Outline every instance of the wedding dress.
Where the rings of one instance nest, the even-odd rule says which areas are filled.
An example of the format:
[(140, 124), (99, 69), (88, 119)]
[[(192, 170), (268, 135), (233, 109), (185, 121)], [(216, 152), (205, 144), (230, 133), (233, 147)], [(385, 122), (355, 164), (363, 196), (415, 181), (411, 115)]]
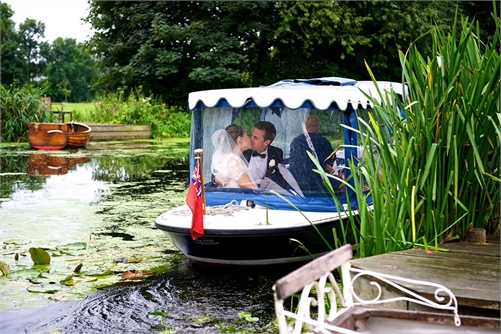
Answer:
[(229, 188), (239, 188), (238, 180), (245, 174), (248, 174), (248, 161), (245, 159), (236, 142), (226, 130), (216, 130), (212, 136), (213, 151), (211, 167), (211, 172), (218, 180), (221, 186)]

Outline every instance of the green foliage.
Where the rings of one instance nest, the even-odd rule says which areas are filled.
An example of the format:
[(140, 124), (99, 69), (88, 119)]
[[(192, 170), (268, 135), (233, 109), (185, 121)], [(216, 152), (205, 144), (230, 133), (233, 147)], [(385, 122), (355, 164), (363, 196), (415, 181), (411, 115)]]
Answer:
[(478, 16), (482, 34), (493, 35), (491, 27), (485, 24), (489, 4), (474, 5), (449, 1), (402, 2), (382, 1), (260, 1), (229, 1), (113, 2), (91, 1), (91, 8), (87, 20), (96, 31), (89, 44), (98, 60), (101, 74), (96, 83), (96, 89), (109, 92), (120, 88), (127, 92), (140, 85), (170, 105), (183, 105), (189, 92), (210, 89), (266, 85), (285, 78), (336, 76), (352, 77), (361, 80), (370, 78), (363, 65), (366, 59), (380, 80), (401, 80), (398, 50), (405, 50), (415, 40), (423, 54), (429, 52), (430, 40), (418, 39), (421, 34), (436, 26), (450, 31), (456, 9), (464, 16)]
[(6, 85), (17, 84), (24, 85), (42, 82), (47, 85), (46, 93), (54, 100), (90, 101), (94, 95), (91, 89), (91, 82), (96, 73), (93, 60), (82, 44), (76, 44), (75, 39), (66, 39), (58, 38), (51, 44), (43, 40), (45, 28), (45, 23), (28, 18), (16, 28), (15, 24), (11, 17), (15, 14), (9, 6), (4, 2), (0, 4), (1, 31), (0, 46), (2, 62), (0, 63), (2, 84)]
[[(267, 25), (276, 25), (275, 21), (266, 19), (273, 11), (274, 2), (212, 2), (208, 1), (196, 2), (179, 1), (169, 2), (104, 2), (92, 1), (87, 20), (100, 32), (91, 38), (94, 53), (99, 56), (102, 76), (98, 77), (97, 86), (104, 92), (120, 88), (128, 92), (139, 84), (171, 105), (185, 104), (187, 92), (212, 88), (235, 87), (242, 85), (243, 71), (247, 69), (250, 53), (254, 60), (260, 59), (266, 61), (266, 54), (272, 39), (272, 29), (268, 29)], [(122, 20), (127, 16), (131, 20)]]
[[(401, 54), (404, 80), (408, 86), (409, 94), (402, 103), (394, 96), (381, 91), (382, 104), (376, 103), (368, 123), (359, 118), (364, 150), (364, 159), (357, 168), (352, 162), (351, 167), (362, 179), (352, 178), (357, 194), (360, 213), (360, 228), (354, 225), (358, 239), (358, 254), (362, 257), (410, 248), (415, 245), (438, 249), (439, 243), (456, 238), (464, 238), (470, 228), (486, 228), (489, 234), (499, 230), (499, 202), (500, 118), (499, 33), (486, 45), (478, 37), (481, 31), (466, 19), (462, 19), (460, 32), (454, 28), (450, 35), (438, 28), (430, 32), (433, 42), (431, 56), (426, 58), (413, 45), (405, 55)], [(368, 211), (365, 200), (368, 195), (372, 196), (373, 208)], [(499, 19), (494, 17), (497, 28), (499, 32)], [(402, 117), (399, 107), (404, 109), (406, 116)], [(366, 195), (363, 191), (365, 186), (371, 191)]]
[(50, 95), (53, 101), (72, 101), (76, 102), (85, 101), (90, 101), (94, 98), (94, 93), (91, 88), (91, 81), (97, 74), (95, 67), (94, 61), (81, 43), (77, 44), (75, 39), (69, 38), (64, 39), (60, 37), (53, 41), (53, 43), (44, 47), (41, 52), (45, 59), (46, 65), (44, 74), (47, 78), (49, 85), (48, 95)]
[(30, 82), (35, 78), (41, 76), (43, 68), (43, 64), (40, 60), (41, 53), (41, 48), (44, 48), (47, 43), (41, 40), (44, 36), (45, 24), (42, 22), (27, 18), (24, 22), (19, 25), (18, 54), (23, 60), (23, 65), (18, 74), (18, 79), (22, 82), (26, 83)]
[(15, 24), (10, 18), (14, 13), (7, 4), (2, 3), (1, 17), (2, 21), (2, 37), (0, 42), (1, 48), (2, 61), (1, 65), (2, 83), (6, 85), (15, 84), (28, 84), (41, 76), (43, 71), (43, 61), (41, 61), (40, 50), (47, 44), (41, 40), (44, 36), (45, 24), (28, 18), (23, 23), (19, 24), (19, 29), (15, 30)]
[(116, 93), (110, 93), (100, 96), (95, 104), (96, 106), (95, 111), (91, 111), (89, 115), (90, 119), (97, 123), (116, 124), (139, 124), (152, 126), (152, 133), (154, 138), (184, 138), (189, 137), (191, 121), (190, 120), (190, 115), (178, 107), (169, 107), (164, 103), (153, 97), (146, 97), (143, 93), (141, 86), (133, 91), (127, 97), (124, 91), (120, 90)]
[(15, 23), (12, 19), (14, 13), (7, 3), (3, 2), (0, 5), (0, 40), (1, 62), (0, 66), (1, 70), (1, 78), (3, 84), (11, 84), (21, 74), (21, 70), (25, 63), (19, 55), (18, 45), (19, 43), (19, 37), (15, 29)]
[(29, 122), (51, 122), (55, 120), (55, 116), (50, 111), (49, 107), (40, 101), (44, 94), (44, 90), (31, 85), (20, 87), (12, 85), (9, 89), (2, 85), (0, 88), (0, 135), (1, 133), (0, 141), (14, 142), (27, 141), (27, 131)]

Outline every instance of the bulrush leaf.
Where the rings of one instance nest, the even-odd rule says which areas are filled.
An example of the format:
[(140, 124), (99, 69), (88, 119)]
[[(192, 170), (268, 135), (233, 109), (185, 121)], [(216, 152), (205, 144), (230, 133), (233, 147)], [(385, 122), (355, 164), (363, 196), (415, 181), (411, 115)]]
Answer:
[(51, 259), (49, 254), (44, 250), (40, 248), (30, 248), (29, 251), (32, 259), (36, 266), (37, 265), (46, 265), (50, 264)]

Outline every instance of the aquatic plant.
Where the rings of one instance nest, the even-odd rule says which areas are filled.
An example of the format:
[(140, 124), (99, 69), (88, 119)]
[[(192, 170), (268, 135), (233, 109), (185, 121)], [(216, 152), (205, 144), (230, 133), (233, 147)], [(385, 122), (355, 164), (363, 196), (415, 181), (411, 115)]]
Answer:
[[(356, 227), (358, 256), (363, 257), (406, 249), (416, 245), (437, 248), (441, 243), (455, 238), (464, 239), (469, 229), (478, 227), (487, 229), (488, 233), (499, 231), (499, 191), (500, 125), (501, 121), (500, 100), (499, 18), (493, 14), (497, 29), (492, 41), (487, 44), (481, 42), (479, 29), (466, 19), (461, 20), (461, 31), (454, 29), (448, 36), (439, 27), (429, 32), (432, 42), (431, 54), (425, 58), (413, 44), (406, 53), (400, 55), (403, 71), (403, 82), (408, 86), (408, 94), (402, 102), (391, 92), (379, 92), (383, 104), (370, 97), (375, 105), (368, 122), (359, 118), (359, 132), (364, 150), (364, 156), (357, 166), (352, 160), (350, 166), (356, 176), (349, 181), (357, 194), (360, 213), (360, 226)], [(366, 202), (370, 195), (374, 206), (368, 208)], [(370, 189), (368, 193), (362, 192), (365, 185)], [(367, 67), (374, 81), (371, 70)]]
[(19, 87), (15, 85), (5, 86), (0, 84), (0, 142), (14, 142), (27, 141), (27, 130), (29, 122), (51, 122), (55, 120), (55, 115), (51, 113), (49, 106), (41, 102), (45, 92), (43, 88), (37, 87), (30, 85)]
[[(340, 241), (347, 244), (347, 233), (354, 242), (358, 258), (407, 249), (416, 246), (441, 250), (440, 243), (455, 239), (464, 239), (471, 228), (484, 228), (491, 234), (499, 231), (500, 182), (499, 167), (501, 134), (500, 85), (499, 29), (488, 45), (483, 44), (479, 37), (479, 29), (466, 19), (461, 19), (461, 31), (455, 29), (447, 36), (439, 27), (429, 32), (432, 42), (431, 54), (426, 60), (414, 46), (401, 56), (403, 81), (409, 91), (402, 99), (392, 91), (379, 91), (379, 99), (367, 95), (374, 106), (367, 119), (358, 117), (358, 129), (349, 128), (358, 133), (364, 154), (360, 161), (349, 160), (351, 175), (345, 180), (337, 179), (347, 191), (354, 191), (357, 199), (357, 208), (347, 202), (348, 222), (340, 225), (342, 234)], [(336, 177), (325, 172), (313, 155), (309, 154), (333, 199), (338, 207), (343, 208), (329, 180)], [(499, 28), (499, 19), (494, 12), (493, 18)], [(369, 73), (376, 84), (376, 80), (367, 64)]]

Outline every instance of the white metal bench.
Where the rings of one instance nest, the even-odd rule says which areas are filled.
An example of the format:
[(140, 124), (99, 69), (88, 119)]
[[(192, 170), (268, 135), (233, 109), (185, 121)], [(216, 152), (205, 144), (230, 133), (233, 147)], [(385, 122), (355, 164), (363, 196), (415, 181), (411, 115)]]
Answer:
[[(414, 280), (360, 269), (351, 267), (349, 261), (352, 257), (352, 250), (351, 245), (346, 245), (312, 261), (277, 281), (273, 287), (275, 303), (275, 309), (280, 333), (360, 333), (346, 325), (347, 312), (353, 314), (364, 306), (399, 301), (406, 301), (441, 310), (450, 310), (452, 314), (448, 313), (449, 321), (456, 326), (461, 326), (461, 320), (458, 314), (458, 307), (456, 298), (452, 292), (444, 286), (430, 282)], [(353, 287), (354, 282), (362, 277), (370, 279), (370, 285), (377, 291), (375, 299), (365, 300), (357, 294)], [(428, 299), (402, 286), (398, 283), (425, 285), (434, 289), (434, 300)], [(302, 290), (301, 295), (295, 311), (284, 309), (284, 300)], [(400, 295), (392, 298), (382, 298), (382, 283), (399, 290)], [(339, 289), (338, 284), (332, 271), (340, 267), (343, 291)], [(416, 318), (416, 313), (406, 313), (412, 315)], [(328, 310), (326, 305), (330, 305)]]

